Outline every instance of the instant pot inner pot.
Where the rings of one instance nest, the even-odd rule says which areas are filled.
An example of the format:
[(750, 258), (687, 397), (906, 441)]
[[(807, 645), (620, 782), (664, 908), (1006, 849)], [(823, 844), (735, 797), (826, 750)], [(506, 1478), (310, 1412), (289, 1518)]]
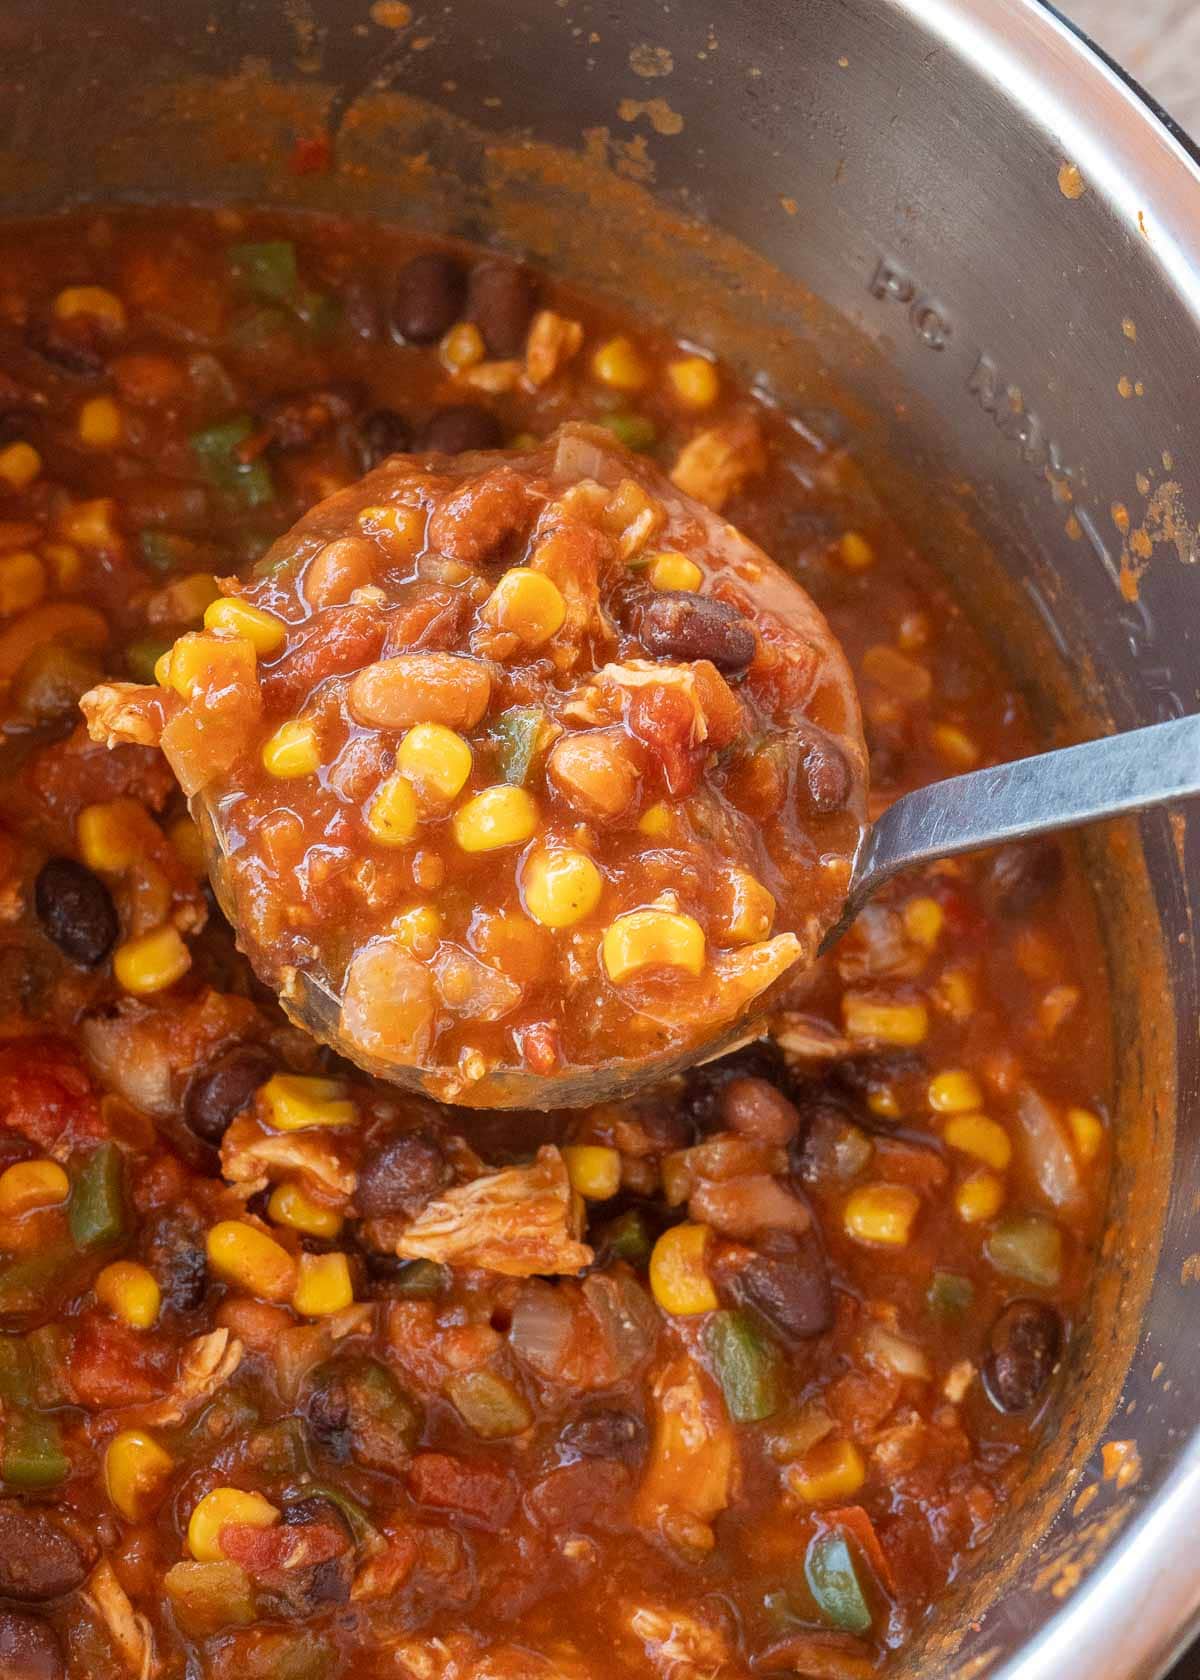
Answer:
[[(1199, 584), (1187, 521), (1196, 323), (1097, 128), (1087, 129), (1071, 77), (1148, 129), (1137, 102), (1045, 13), (1009, 3), (997, 29), (988, 7), (868, 3), (727, 3), (713, 13), (625, 0), (552, 6), (536, 0), (420, 7), (335, 1), (138, 4), (61, 0), (51, 10), (5, 0), (0, 17), (10, 62), (0, 172), (7, 209), (24, 214), (86, 201), (258, 201), (397, 220), (510, 249), (677, 326), (753, 373), (815, 432), (850, 441), (884, 500), (944, 570), (1028, 693), (1047, 738), (1148, 722), (1197, 706), (1193, 640)], [(1126, 1539), (1174, 1469), (1193, 1419), (1173, 1415), (1192, 1381), (1175, 1334), (1190, 1245), (1172, 1225), (1156, 1280), (1175, 1124), (1194, 1124), (1196, 977), (1186, 931), (1188, 834), (1161, 815), (1086, 840), (1112, 968), (1120, 1141), (1108, 1233), (1089, 1324), (1076, 1339), (1036, 1466), (979, 1563), (905, 1657), (906, 1671), (975, 1673), (1020, 1653)], [(1187, 167), (1159, 130), (1145, 167)]]

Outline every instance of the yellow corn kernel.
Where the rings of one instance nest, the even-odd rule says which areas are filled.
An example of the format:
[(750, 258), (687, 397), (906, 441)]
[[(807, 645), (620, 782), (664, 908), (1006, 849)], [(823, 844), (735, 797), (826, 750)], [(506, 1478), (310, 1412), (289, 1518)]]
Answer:
[[(1092, 1162), (1100, 1151), (1104, 1136), (1103, 1124), (1095, 1113), (1082, 1107), (1069, 1107), (1066, 1116), (1078, 1155), (1085, 1164)], [(4, 1182), (0, 1178), (0, 1188)]]
[(689, 409), (700, 410), (711, 407), (718, 397), (720, 386), (718, 370), (712, 362), (699, 355), (691, 355), (671, 361), (666, 368), (667, 376), (676, 398)]
[(540, 646), (556, 633), (565, 620), (566, 606), (563, 596), (553, 581), (542, 572), (523, 567), (515, 567), (504, 573), (496, 585), (483, 610), (488, 620), (499, 628), (508, 631), (530, 646)]
[(1002, 1172), (1010, 1163), (1012, 1156), (1012, 1145), (1008, 1133), (1001, 1124), (980, 1113), (955, 1114), (946, 1122), (943, 1133), (946, 1142), (949, 1146), (983, 1161), (987, 1166)]
[(967, 1223), (976, 1223), (988, 1220), (997, 1214), (1004, 1202), (1005, 1188), (1002, 1180), (993, 1173), (986, 1171), (980, 1171), (970, 1175), (957, 1186), (954, 1197), (956, 1210), (961, 1220)]
[(650, 908), (631, 912), (616, 919), (605, 932), (602, 943), (603, 961), (610, 979), (618, 984), (646, 968), (663, 967), (677, 968), (694, 976), (702, 974), (705, 962), (705, 936), (700, 924), (692, 917), (678, 912)]
[(70, 1191), (69, 1179), (61, 1166), (48, 1158), (12, 1164), (0, 1176), (0, 1214), (6, 1216), (19, 1215), (37, 1208), (58, 1205), (66, 1201)]
[(266, 742), (262, 749), (262, 763), (269, 774), (281, 779), (291, 779), (313, 774), (319, 766), (320, 760), (315, 725), (311, 719), (297, 718), (284, 722)]
[(477, 365), (486, 356), (486, 347), (481, 331), (474, 322), (462, 321), (452, 326), (442, 338), (439, 348), (440, 357), (444, 366), (452, 373)]
[(281, 1512), (261, 1494), (232, 1487), (218, 1487), (203, 1497), (192, 1512), (187, 1531), (187, 1544), (193, 1558), (202, 1563), (218, 1562), (225, 1557), (220, 1544), (222, 1531), (227, 1525), (246, 1524), (261, 1528), (272, 1528), (279, 1520)]
[(674, 829), (674, 816), (669, 806), (662, 802), (656, 802), (644, 811), (636, 824), (640, 833), (652, 838), (666, 838)]
[(144, 1266), (132, 1261), (116, 1261), (104, 1267), (95, 1279), (94, 1290), (98, 1301), (132, 1329), (149, 1329), (157, 1319), (161, 1303), (160, 1288), (152, 1273)]
[(354, 1123), (357, 1117), (356, 1104), (346, 1096), (346, 1086), (339, 1080), (276, 1073), (260, 1088), (259, 1098), (267, 1124), (280, 1131), (292, 1131), (320, 1127), (340, 1127)]
[(353, 1303), (353, 1288), (347, 1256), (342, 1251), (323, 1254), (303, 1253), (300, 1258), (298, 1280), (291, 1303), (296, 1311), (305, 1317), (321, 1317), (342, 1311)]
[(118, 1512), (130, 1522), (140, 1522), (150, 1515), (162, 1496), (174, 1468), (174, 1458), (150, 1435), (139, 1428), (120, 1432), (112, 1438), (106, 1450), (104, 1462), (105, 1484), (109, 1499)]
[(112, 498), (104, 497), (73, 504), (64, 511), (59, 520), (61, 533), (69, 541), (87, 549), (108, 549), (120, 544), (120, 534), (115, 524), (116, 504)]
[(82, 574), (82, 557), (78, 549), (71, 543), (50, 541), (42, 544), (40, 551), (43, 559), (49, 567), (55, 584), (60, 591), (68, 592), (78, 587)]
[(619, 335), (600, 345), (593, 354), (591, 365), (594, 377), (603, 384), (615, 390), (630, 392), (640, 390), (648, 381), (649, 371), (638, 349), (628, 337)]
[(868, 1092), (866, 1102), (871, 1112), (881, 1118), (898, 1119), (902, 1117), (900, 1101), (894, 1086), (885, 1084), (875, 1087)]
[(776, 912), (776, 902), (770, 891), (749, 872), (734, 868), (729, 873), (731, 893), (728, 913), (717, 935), (724, 942), (739, 944), (764, 940), (770, 935)]
[(391, 556), (410, 558), (418, 554), (424, 545), (426, 518), (423, 508), (398, 505), (381, 505), (361, 509), (356, 522), (363, 533), (380, 539)]
[(94, 285), (82, 285), (65, 288), (55, 298), (53, 312), (59, 319), (66, 320), (85, 315), (103, 322), (115, 331), (123, 330), (126, 323), (126, 312), (121, 299), (109, 289)]
[(366, 816), (367, 828), (377, 843), (388, 846), (404, 846), (411, 841), (419, 826), (420, 814), (416, 793), (412, 785), (402, 774), (392, 774), (381, 783), (368, 808)]
[(254, 678), (256, 658), (252, 644), (241, 638), (217, 638), (202, 632), (186, 632), (155, 664), (155, 677), (160, 686), (169, 686), (184, 699), (191, 699), (196, 691), (223, 688), (231, 683)]
[(207, 860), (199, 828), (190, 816), (184, 815), (172, 822), (166, 832), (174, 850), (186, 867), (198, 878), (203, 878), (207, 872)]
[(842, 564), (851, 572), (860, 572), (870, 568), (875, 564), (876, 557), (873, 545), (858, 531), (848, 531), (842, 535), (839, 544), (839, 553)]
[(296, 1264), (289, 1252), (258, 1227), (241, 1220), (227, 1220), (215, 1224), (207, 1233), (206, 1248), (209, 1265), (225, 1281), (249, 1293), (271, 1301), (287, 1301), (291, 1296), (296, 1282)]
[(913, 942), (927, 949), (932, 949), (936, 944), (944, 927), (944, 913), (938, 901), (931, 897), (923, 896), (909, 900), (903, 907), (902, 916), (905, 932)]
[(842, 998), (843, 1023), (848, 1036), (857, 1040), (892, 1044), (911, 1047), (920, 1044), (927, 1037), (929, 1023), (927, 1006), (921, 1001), (890, 1001), (848, 991)]
[(931, 1079), (927, 1094), (930, 1107), (936, 1112), (949, 1114), (968, 1113), (979, 1109), (983, 1102), (983, 1094), (978, 1082), (971, 1073), (958, 1069), (944, 1069)]
[(278, 618), (236, 597), (222, 597), (212, 601), (204, 610), (203, 621), (206, 629), (217, 634), (240, 637), (250, 642), (258, 655), (267, 655), (277, 650), (284, 642), (287, 628)]
[(413, 907), (397, 916), (392, 924), (392, 931), (398, 944), (412, 956), (425, 960), (433, 955), (441, 938), (443, 927), (443, 918), (433, 906), (420, 905)]
[(968, 972), (960, 969), (947, 969), (938, 979), (933, 989), (933, 1000), (937, 1008), (954, 1020), (961, 1023), (969, 1019), (975, 1009), (976, 997), (974, 980)]
[(191, 954), (174, 925), (166, 924), (157, 929), (129, 940), (118, 946), (113, 955), (113, 970), (115, 977), (124, 990), (134, 995), (148, 995), (167, 988), (181, 978), (191, 966)]
[(10, 616), (38, 605), (46, 593), (46, 574), (42, 560), (33, 551), (20, 550), (0, 557), (0, 617)]
[(335, 1210), (324, 1206), (311, 1199), (298, 1182), (289, 1180), (280, 1184), (273, 1190), (268, 1203), (268, 1214), (273, 1221), (310, 1236), (330, 1240), (337, 1236), (343, 1224), (343, 1216)]
[(704, 575), (701, 567), (685, 555), (672, 551), (662, 551), (650, 558), (647, 575), (650, 583), (655, 589), (694, 592), (700, 589)]
[(40, 474), (42, 465), (40, 454), (28, 442), (16, 441), (0, 450), (0, 479), (13, 490), (20, 491), (28, 487)]
[(572, 848), (556, 848), (536, 851), (525, 862), (521, 871), (520, 884), (524, 907), (534, 920), (549, 928), (562, 928), (573, 925), (587, 917), (599, 903), (604, 883), (600, 870), (586, 853)]
[(104, 873), (120, 873), (145, 856), (147, 816), (142, 807), (130, 798), (84, 806), (77, 820), (77, 842), (82, 860), (91, 869)]
[(856, 1446), (848, 1440), (837, 1438), (820, 1442), (805, 1455), (801, 1462), (790, 1467), (787, 1473), (788, 1486), (797, 1498), (809, 1504), (819, 1504), (847, 1499), (857, 1493), (865, 1479), (865, 1464)]
[(955, 769), (968, 770), (978, 763), (980, 754), (977, 743), (968, 733), (955, 725), (940, 724), (933, 727), (931, 737), (934, 748), (943, 761)]
[(114, 447), (122, 440), (123, 422), (120, 408), (110, 396), (97, 396), (84, 402), (80, 410), (77, 423), (77, 430), (80, 441), (88, 447), (104, 449)]
[(533, 837), (537, 827), (538, 809), (533, 797), (523, 788), (503, 784), (487, 788), (472, 797), (455, 813), (452, 826), (455, 840), (462, 850), (471, 853), (483, 852), (523, 843)]
[(562, 1153), (572, 1188), (586, 1200), (605, 1200), (615, 1195), (620, 1187), (621, 1175), (621, 1160), (619, 1152), (615, 1148), (598, 1145), (574, 1145), (564, 1147)]
[(421, 799), (429, 803), (451, 803), (467, 783), (473, 763), (472, 748), (462, 736), (442, 724), (424, 722), (409, 730), (402, 740), (396, 754), (396, 769), (413, 785)]
[(678, 1316), (692, 1315), (715, 1310), (719, 1304), (707, 1267), (707, 1251), (711, 1234), (708, 1226), (684, 1223), (664, 1231), (656, 1241), (649, 1263), (649, 1282), (654, 1299), (663, 1310)]
[(852, 1192), (846, 1201), (843, 1212), (844, 1229), (849, 1236), (862, 1243), (895, 1246), (907, 1245), (920, 1204), (918, 1194), (906, 1186), (879, 1183), (862, 1187)]

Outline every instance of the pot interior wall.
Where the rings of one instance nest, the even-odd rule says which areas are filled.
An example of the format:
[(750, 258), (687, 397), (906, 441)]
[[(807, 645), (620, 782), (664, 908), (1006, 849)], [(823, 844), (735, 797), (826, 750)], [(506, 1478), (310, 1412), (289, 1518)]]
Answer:
[[(463, 4), (407, 24), (407, 6), (249, 3), (211, 13), (208, 5), (57, 4), (52, 27), (33, 1), (0, 4), (0, 28), (23, 71), (10, 87), (0, 142), (0, 192), (10, 213), (91, 200), (257, 201), (381, 216), (508, 247), (679, 326), (742, 366), (819, 431), (845, 428), (882, 497), (942, 569), (1027, 690), (1047, 739), (1150, 720), (1196, 703), (1171, 677), (1188, 666), (1199, 576), (1178, 563), (1188, 539), (1171, 459), (1185, 472), (1184, 416), (1170, 391), (1138, 412), (1117, 394), (1119, 379), (1174, 365), (1167, 351), (1195, 326), (1175, 312), (1102, 195), (1064, 197), (1056, 137), (1015, 123), (996, 90), (929, 65), (930, 43), (899, 6), (859, 3), (770, 7), (732, 0), (716, 27), (628, 0), (603, 7)], [(1195, 1011), (1195, 972), (1172, 936), (1187, 924), (1185, 834), (1160, 817), (1088, 838), (1085, 857), (1102, 906), (1117, 1025), (1116, 1109), (1121, 1135), (1110, 1228), (1089, 1328), (1079, 1339), (1036, 1467), (979, 1574), (964, 1580), (907, 1666), (924, 1673), (1009, 1654), (1058, 1606), (1063, 1572), (1040, 1573), (1033, 1545), (1059, 1514), (1041, 1562), (1058, 1554), (1080, 1579), (1171, 1470), (1170, 1406), (1147, 1375), (1156, 1337), (1172, 1350), (1173, 1281), (1161, 1282), (1136, 1361), (1166, 1203), (1177, 1083), (1194, 1098), (1194, 1045), (1178, 1066), (1171, 1008)], [(1095, 1453), (1124, 1389), (1143, 1409), (1118, 1435), (1137, 1440), (1141, 1480), (1103, 1481)], [(1109, 276), (1100, 319), (1088, 324), (1071, 291), (1089, 263)], [(295, 140), (333, 135), (328, 172), (290, 173)], [(1135, 470), (1148, 486), (1123, 533), (1107, 510), (1134, 497)], [(1083, 1476), (1099, 1489), (1088, 1511), (1059, 1508)], [(1144, 434), (1135, 460), (1126, 435), (1136, 412)], [(1134, 587), (1143, 560), (1130, 521), (1155, 558)], [(983, 1615), (1003, 1583), (1005, 1603)]]

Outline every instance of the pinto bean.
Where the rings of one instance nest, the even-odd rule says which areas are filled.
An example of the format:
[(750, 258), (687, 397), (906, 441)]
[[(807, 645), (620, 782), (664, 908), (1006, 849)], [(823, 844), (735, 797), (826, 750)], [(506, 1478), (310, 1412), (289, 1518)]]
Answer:
[(499, 448), (503, 435), (499, 421), (490, 411), (471, 404), (442, 407), (430, 417), (419, 439), (419, 449), (424, 452), (451, 454)]
[(799, 1126), (800, 1116), (794, 1104), (770, 1082), (761, 1078), (743, 1076), (731, 1079), (725, 1086), (722, 1098), (722, 1115), (726, 1125), (743, 1136), (765, 1143), (786, 1146), (795, 1136)]
[(560, 1436), (560, 1445), (585, 1457), (618, 1459), (636, 1457), (644, 1444), (646, 1433), (642, 1420), (633, 1413), (615, 1408), (600, 1408), (588, 1412), (565, 1426)]
[(444, 1156), (434, 1139), (413, 1132), (394, 1138), (366, 1160), (360, 1172), (355, 1198), (360, 1216), (372, 1219), (416, 1210), (446, 1185), (451, 1176)]
[(397, 276), (391, 315), (395, 331), (403, 340), (420, 344), (436, 341), (461, 317), (466, 288), (462, 267), (455, 259), (442, 253), (430, 252), (417, 256), (404, 265)]
[(52, 857), (43, 866), (36, 879), (34, 893), (35, 911), (46, 935), (70, 960), (83, 967), (95, 968), (106, 959), (119, 934), (119, 922), (112, 896), (103, 881), (89, 869), (69, 857)]
[(536, 293), (532, 278), (524, 269), (503, 260), (488, 260), (478, 263), (472, 270), (468, 281), (466, 317), (479, 326), (489, 353), (495, 357), (505, 358), (517, 356), (523, 349), (536, 304)]
[(350, 536), (335, 540), (327, 544), (314, 555), (305, 568), (303, 579), (304, 596), (310, 607), (317, 608), (345, 604), (354, 590), (369, 585), (373, 580), (378, 550), (368, 538)]
[(639, 767), (634, 757), (638, 750), (621, 729), (601, 729), (569, 734), (561, 737), (552, 748), (547, 761), (549, 777), (568, 801), (586, 816), (602, 820), (610, 820), (620, 816), (632, 802), (639, 783)]
[(0, 1680), (64, 1680), (66, 1673), (61, 1647), (54, 1631), (49, 1624), (37, 1617), (4, 1610), (0, 1615)]
[(391, 455), (406, 452), (411, 444), (411, 429), (403, 416), (393, 409), (381, 407), (371, 411), (359, 420), (357, 426), (360, 459), (364, 470), (369, 470)]
[(638, 634), (643, 647), (653, 656), (684, 662), (708, 660), (724, 675), (739, 675), (749, 667), (758, 646), (753, 628), (732, 606), (715, 598), (686, 591), (659, 591), (644, 605)]
[(474, 727), (486, 713), (491, 698), (492, 678), (488, 666), (467, 656), (436, 652), (401, 655), (372, 664), (357, 674), (349, 687), (349, 709), (357, 722), (374, 728), (406, 729), (423, 722), (436, 722), (457, 730)]
[(34, 1505), (26, 1506), (15, 1500), (0, 1499), (0, 1597), (27, 1603), (48, 1601), (75, 1590), (88, 1575), (89, 1561), (81, 1545), (48, 1509)]
[(226, 1051), (192, 1078), (184, 1099), (184, 1118), (190, 1129), (205, 1142), (217, 1146), (235, 1117), (250, 1105), (256, 1090), (270, 1078), (275, 1069), (275, 1061), (268, 1051), (257, 1045), (241, 1045)]
[(826, 733), (813, 726), (792, 731), (792, 742), (797, 770), (794, 786), (797, 803), (819, 813), (833, 812), (844, 806), (851, 792), (852, 778), (850, 767), (844, 752)]
[(994, 1323), (989, 1334), (989, 1350), (983, 1365), (983, 1379), (987, 1393), (995, 1406), (1003, 1412), (1027, 1411), (1044, 1391), (1060, 1355), (1063, 1338), (1062, 1322), (1056, 1310), (1047, 1303), (1033, 1300), (1017, 1300), (1008, 1304)]
[(700, 1133), (723, 1127), (725, 1123), (722, 1111), (725, 1086), (734, 1078), (749, 1077), (761, 1079), (784, 1091), (789, 1088), (789, 1074), (783, 1053), (772, 1039), (761, 1038), (721, 1059), (691, 1069), (687, 1075), (681, 1106), (681, 1115), (687, 1129)]

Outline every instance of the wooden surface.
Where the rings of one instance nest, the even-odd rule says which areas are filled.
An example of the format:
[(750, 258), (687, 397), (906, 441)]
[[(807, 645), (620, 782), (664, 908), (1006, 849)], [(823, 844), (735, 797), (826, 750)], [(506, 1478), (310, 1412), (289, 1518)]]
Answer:
[(1200, 3), (1196, 0), (1058, 0), (1061, 9), (1083, 28), (1104, 50), (1131, 72), (1186, 130), (1200, 137)]

